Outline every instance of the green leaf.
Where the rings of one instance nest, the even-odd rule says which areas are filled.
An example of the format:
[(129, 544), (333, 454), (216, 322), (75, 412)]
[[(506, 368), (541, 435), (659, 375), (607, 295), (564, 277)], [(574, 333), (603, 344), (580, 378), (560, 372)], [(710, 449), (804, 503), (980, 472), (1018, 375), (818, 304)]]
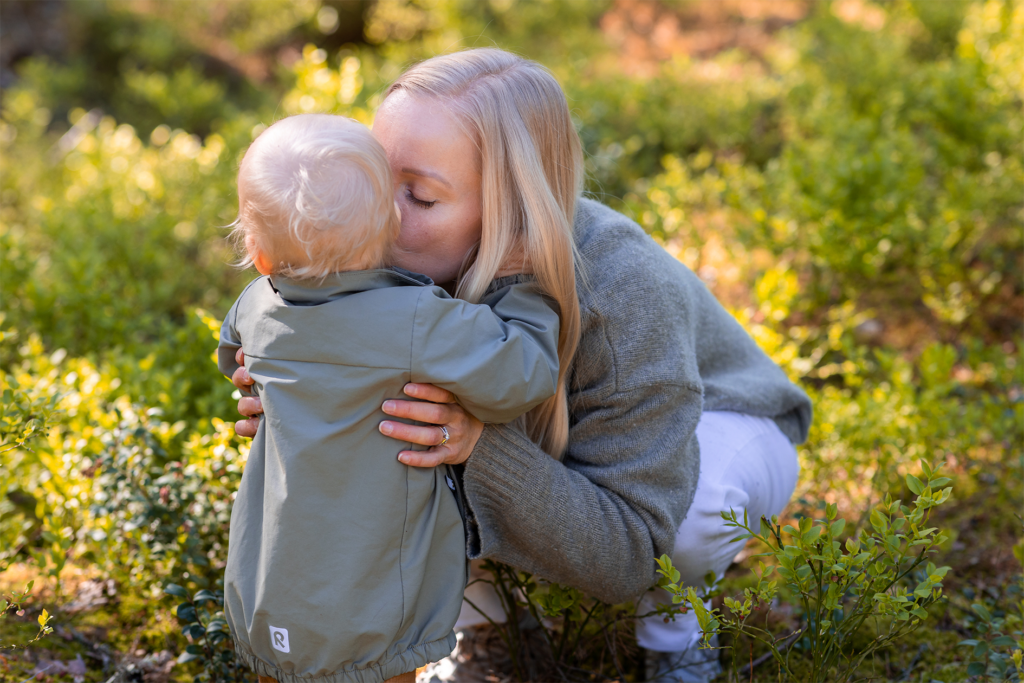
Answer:
[(195, 594), (193, 598), (193, 602), (198, 605), (207, 602), (215, 602), (217, 599), (215, 595), (208, 590), (203, 589), (199, 591)]
[(984, 657), (989, 650), (989, 644), (984, 640), (978, 642), (973, 651), (973, 657), (978, 658)]
[(988, 610), (984, 605), (979, 603), (976, 603), (971, 606), (973, 611), (981, 617), (986, 623), (990, 623), (992, 619), (991, 613)]
[(913, 475), (909, 474), (906, 477), (906, 483), (909, 489), (916, 495), (921, 495), (925, 488), (920, 480)]
[(1014, 647), (1016, 643), (1013, 637), (1005, 635), (995, 638), (991, 643), (991, 647)]
[(186, 651), (181, 654), (177, 659), (177, 663), (182, 664), (193, 661), (200, 658), (195, 654)]
[(801, 539), (803, 543), (808, 544), (812, 543), (820, 536), (822, 531), (822, 527), (818, 526), (814, 526), (802, 534)]
[(841, 534), (845, 527), (846, 523), (845, 519), (839, 519), (831, 524), (830, 530), (833, 537), (837, 537)]
[(968, 665), (967, 672), (968, 676), (980, 676), (986, 674), (986, 666), (984, 662), (972, 662)]
[(188, 595), (186, 590), (182, 586), (172, 583), (171, 583), (164, 587), (164, 592), (169, 595), (181, 598), (187, 598)]
[(176, 613), (178, 618), (188, 623), (195, 622), (197, 621), (197, 617), (195, 609), (191, 604), (185, 603), (178, 606)]

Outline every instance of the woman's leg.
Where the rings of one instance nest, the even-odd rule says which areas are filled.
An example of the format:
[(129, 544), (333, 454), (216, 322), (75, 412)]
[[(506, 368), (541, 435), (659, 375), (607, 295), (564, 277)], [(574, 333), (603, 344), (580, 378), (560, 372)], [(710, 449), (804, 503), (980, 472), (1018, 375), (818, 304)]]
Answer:
[[(745, 511), (753, 525), (763, 515), (769, 517), (781, 513), (795, 489), (799, 469), (795, 449), (771, 419), (720, 411), (708, 411), (703, 414), (696, 430), (701, 456), (701, 469), (693, 503), (677, 532), (673, 563), (681, 574), (681, 583), (700, 589), (709, 571), (720, 578), (743, 546), (729, 542), (741, 532), (725, 526), (720, 513), (733, 508), (741, 520)], [(643, 648), (659, 652), (678, 652), (695, 648), (700, 637), (700, 630), (695, 615), (691, 611), (666, 624), (662, 618), (650, 617), (637, 623), (637, 641)], [(658, 589), (645, 595), (638, 608), (639, 613), (651, 612), (658, 603), (671, 604), (666, 591)]]

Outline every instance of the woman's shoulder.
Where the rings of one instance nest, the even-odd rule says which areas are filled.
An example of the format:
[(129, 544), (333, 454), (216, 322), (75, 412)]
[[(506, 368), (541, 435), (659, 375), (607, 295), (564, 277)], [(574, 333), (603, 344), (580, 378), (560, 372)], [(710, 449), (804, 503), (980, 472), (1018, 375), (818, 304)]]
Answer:
[(581, 198), (577, 203), (575, 226), (575, 242), (580, 259), (581, 295), (613, 291), (631, 297), (650, 297), (678, 299), (683, 290), (701, 298), (706, 292), (703, 282), (682, 263), (671, 255), (630, 218), (593, 199)]
[(574, 236), (577, 249), (581, 252), (593, 252), (595, 256), (607, 250), (616, 243), (624, 241), (638, 241), (647, 236), (640, 226), (623, 214), (592, 198), (582, 197), (577, 201), (574, 225)]

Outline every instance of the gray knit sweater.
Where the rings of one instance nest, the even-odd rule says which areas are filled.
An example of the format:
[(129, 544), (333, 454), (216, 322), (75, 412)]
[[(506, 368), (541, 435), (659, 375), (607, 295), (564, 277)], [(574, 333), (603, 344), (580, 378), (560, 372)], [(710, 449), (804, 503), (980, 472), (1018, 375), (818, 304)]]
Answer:
[(695, 430), (703, 409), (733, 411), (772, 418), (795, 444), (804, 441), (812, 418), (809, 397), (770, 360), (694, 274), (624, 216), (590, 199), (578, 202), (575, 230), (584, 276), (579, 287), (583, 335), (570, 372), (569, 399), (570, 421), (569, 447), (561, 462), (552, 459), (511, 425), (487, 425), (462, 474), (467, 505), (468, 557), (496, 559), (549, 580), (577, 587), (592, 596), (611, 603), (630, 601), (655, 582), (655, 557), (673, 552), (676, 531), (691, 505), (699, 473), (700, 456)]

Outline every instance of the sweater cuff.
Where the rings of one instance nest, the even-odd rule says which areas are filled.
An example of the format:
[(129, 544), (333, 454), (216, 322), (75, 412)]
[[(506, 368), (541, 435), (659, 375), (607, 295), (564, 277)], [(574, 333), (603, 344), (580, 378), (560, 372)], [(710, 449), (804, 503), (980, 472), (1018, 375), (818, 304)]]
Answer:
[(513, 508), (516, 498), (520, 498), (523, 483), (535, 457), (536, 446), (524, 433), (506, 424), (486, 424), (470, 457), (466, 460), (463, 474), (464, 492), (467, 503), (467, 558), (474, 559), (492, 556), (498, 548), (498, 535), (494, 530)]

